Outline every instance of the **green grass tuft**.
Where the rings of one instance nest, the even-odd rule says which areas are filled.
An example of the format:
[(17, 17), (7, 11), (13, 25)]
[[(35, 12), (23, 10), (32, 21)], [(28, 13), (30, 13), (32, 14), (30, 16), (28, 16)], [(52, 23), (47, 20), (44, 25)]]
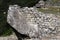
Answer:
[(10, 25), (8, 25), (7, 20), (7, 14), (2, 14), (4, 13), (0, 12), (0, 36), (8, 36), (12, 34), (13, 30), (12, 30)]

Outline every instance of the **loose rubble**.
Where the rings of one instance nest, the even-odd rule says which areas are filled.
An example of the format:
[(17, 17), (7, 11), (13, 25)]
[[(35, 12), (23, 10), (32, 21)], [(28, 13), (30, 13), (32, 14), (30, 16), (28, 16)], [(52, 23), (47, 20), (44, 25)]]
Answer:
[[(45, 13), (45, 14), (41, 12), (38, 11), (37, 8), (33, 7), (28, 8), (28, 7), (21, 8), (17, 5), (13, 5), (9, 6), (9, 7), (7, 19), (7, 22), (15, 29), (20, 33), (23, 34), (28, 35), (31, 39), (28, 40), (45, 40), (42, 38), (47, 37), (51, 37), (56, 35), (58, 35), (56, 34), (60, 32), (59, 28), (60, 30), (60, 20), (56, 15), (52, 14)], [(28, 39), (23, 39), (26, 40)], [(51, 40), (50, 38), (49, 40)], [(55, 40), (54, 38), (53, 40)]]

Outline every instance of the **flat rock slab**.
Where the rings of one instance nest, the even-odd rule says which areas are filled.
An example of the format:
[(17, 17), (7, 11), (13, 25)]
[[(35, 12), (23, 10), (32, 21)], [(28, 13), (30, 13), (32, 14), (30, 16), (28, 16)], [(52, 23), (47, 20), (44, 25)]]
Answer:
[(57, 35), (59, 32), (60, 34), (60, 20), (56, 15), (47, 13), (38, 12), (37, 8), (33, 7), (27, 8), (29, 7), (25, 7), (21, 8), (17, 5), (10, 5), (9, 8), (8, 12), (7, 21), (14, 29), (16, 29), (19, 33), (27, 35), (31, 38), (33, 39), (31, 40), (36, 40), (34, 39), (39, 40), (40, 40), (45, 37), (51, 37)]

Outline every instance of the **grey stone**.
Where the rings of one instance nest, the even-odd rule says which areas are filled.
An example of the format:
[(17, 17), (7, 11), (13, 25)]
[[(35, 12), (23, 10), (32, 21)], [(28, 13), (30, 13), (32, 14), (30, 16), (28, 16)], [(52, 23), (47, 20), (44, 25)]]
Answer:
[(55, 15), (53, 14), (49, 14), (47, 13), (45, 14), (41, 12), (38, 12), (37, 8), (32, 7), (30, 8), (27, 7), (21, 8), (20, 7), (16, 5), (11, 5), (13, 6), (9, 6), (8, 14), (7, 18), (7, 22), (20, 33), (23, 34), (27, 35), (31, 38), (33, 39), (31, 40), (34, 40), (34, 38), (38, 38), (36, 39), (39, 40), (39, 38), (46, 37), (47, 37), (52, 34), (55, 33), (53, 34), (57, 34), (57, 33), (59, 30), (60, 28), (58, 28), (59, 29), (57, 30), (54, 29), (58, 29), (56, 28), (59, 27), (60, 27), (60, 19)]
[(34, 6), (37, 7), (44, 7), (45, 3), (43, 0), (41, 0)]

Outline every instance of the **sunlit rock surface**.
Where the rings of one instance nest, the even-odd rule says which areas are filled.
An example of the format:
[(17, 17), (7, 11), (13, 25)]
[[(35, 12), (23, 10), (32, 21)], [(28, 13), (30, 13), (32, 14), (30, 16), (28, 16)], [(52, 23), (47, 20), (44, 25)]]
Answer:
[[(20, 6), (16, 5), (10, 5), (9, 8), (8, 12), (7, 21), (10, 25), (20, 33), (23, 34), (27, 35), (32, 39), (25, 39), (28, 40), (45, 40), (42, 38), (47, 37), (54, 37), (59, 34), (60, 30), (60, 20), (56, 15), (52, 14), (45, 13), (45, 14), (41, 12), (38, 12), (37, 8), (33, 7), (27, 8), (29, 7), (20, 8)], [(48, 40), (54, 40), (56, 39), (51, 39), (51, 38)]]

